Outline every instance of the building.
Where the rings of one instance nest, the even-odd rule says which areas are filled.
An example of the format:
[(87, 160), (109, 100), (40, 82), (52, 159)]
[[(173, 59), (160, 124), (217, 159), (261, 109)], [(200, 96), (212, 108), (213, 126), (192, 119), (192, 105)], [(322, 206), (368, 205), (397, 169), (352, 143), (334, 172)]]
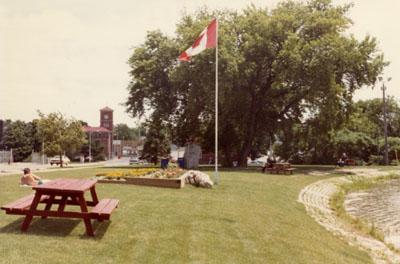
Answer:
[(103, 145), (105, 146), (104, 153), (108, 160), (112, 158), (113, 131), (113, 111), (110, 107), (106, 107), (100, 110), (100, 126), (96, 127), (86, 126), (85, 131), (87, 135), (89, 141), (94, 140), (100, 140)]
[(140, 156), (143, 149), (144, 141), (142, 140), (113, 140), (113, 147), (114, 149), (113, 154), (120, 156), (138, 157)]

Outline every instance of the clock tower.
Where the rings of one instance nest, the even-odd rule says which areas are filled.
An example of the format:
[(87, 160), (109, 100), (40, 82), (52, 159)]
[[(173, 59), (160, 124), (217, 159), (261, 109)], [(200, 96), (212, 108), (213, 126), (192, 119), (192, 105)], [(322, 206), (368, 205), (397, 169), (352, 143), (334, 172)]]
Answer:
[(107, 107), (100, 109), (100, 127), (106, 128), (112, 132), (113, 130), (113, 111), (111, 108)]

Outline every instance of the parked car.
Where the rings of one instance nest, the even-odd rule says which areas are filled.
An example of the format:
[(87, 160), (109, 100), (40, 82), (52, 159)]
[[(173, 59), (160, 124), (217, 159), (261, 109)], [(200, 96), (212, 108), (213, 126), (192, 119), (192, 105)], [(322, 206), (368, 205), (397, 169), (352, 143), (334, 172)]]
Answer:
[(247, 165), (252, 165), (257, 166), (265, 164), (261, 161), (257, 160), (251, 160), (249, 161), (248, 161)]
[(134, 157), (131, 157), (129, 161), (129, 165), (138, 164), (139, 164), (139, 159)]
[[(60, 158), (60, 156), (59, 155), (52, 157), (50, 160), (50, 165), (52, 166), (53, 164), (58, 165), (62, 164), (61, 163)], [(63, 165), (67, 165), (66, 166), (70, 163), (70, 159), (68, 157), (64, 156), (62, 156), (62, 159)]]
[(143, 160), (135, 157), (131, 157), (129, 161), (130, 166), (131, 165), (136, 164), (145, 164), (148, 162), (145, 160)]

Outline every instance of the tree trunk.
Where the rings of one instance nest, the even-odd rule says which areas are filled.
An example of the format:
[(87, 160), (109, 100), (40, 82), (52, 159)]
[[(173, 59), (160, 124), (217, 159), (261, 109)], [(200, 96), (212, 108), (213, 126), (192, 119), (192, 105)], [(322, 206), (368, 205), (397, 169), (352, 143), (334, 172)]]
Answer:
[(231, 152), (229, 146), (223, 146), (223, 151), (225, 158), (225, 160), (220, 162), (223, 164), (221, 165), (229, 167), (233, 167), (233, 162)]
[(60, 167), (64, 167), (63, 166), (62, 153), (61, 155), (60, 153)]
[(247, 127), (247, 131), (245, 140), (243, 145), (239, 153), (237, 167), (247, 167), (247, 158), (251, 150), (251, 147), (254, 140), (256, 129), (257, 104), (256, 103), (257, 100), (254, 96), (252, 99), (252, 105), (251, 105), (249, 121)]
[(270, 71), (269, 75), (263, 88), (258, 94), (252, 94), (252, 100), (249, 113), (250, 113), (249, 120), (247, 127), (247, 132), (246, 136), (245, 141), (239, 153), (238, 162), (237, 167), (247, 167), (247, 159), (249, 155), (256, 135), (257, 127), (257, 120), (260, 120), (261, 110), (263, 106), (263, 101), (262, 99), (270, 88), (272, 84), (274, 78), (272, 72)]

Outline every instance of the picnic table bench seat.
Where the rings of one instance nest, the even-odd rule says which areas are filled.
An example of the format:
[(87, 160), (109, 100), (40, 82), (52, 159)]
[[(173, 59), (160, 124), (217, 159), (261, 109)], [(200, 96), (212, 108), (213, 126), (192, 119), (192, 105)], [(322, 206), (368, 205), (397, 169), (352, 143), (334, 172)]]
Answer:
[(105, 220), (109, 220), (110, 216), (118, 205), (119, 201), (118, 199), (102, 199), (89, 213), (90, 217), (94, 219), (98, 219), (100, 221)]
[[(346, 159), (346, 162), (345, 160), (344, 166), (356, 166), (357, 164), (355, 160), (351, 159)], [(339, 164), (340, 159), (336, 159), (335, 162), (335, 167), (340, 165)]]
[[(32, 194), (27, 196), (26, 196), (19, 199), (1, 207), (1, 209), (6, 211), (6, 213), (20, 212), (29, 209), (35, 196), (36, 195)], [(40, 202), (45, 202), (45, 200), (49, 199), (49, 195), (43, 195), (40, 200)]]
[(290, 174), (293, 174), (293, 171), (297, 169), (295, 168), (285, 168), (284, 171), (285, 175), (287, 173), (285, 172), (290, 172)]

